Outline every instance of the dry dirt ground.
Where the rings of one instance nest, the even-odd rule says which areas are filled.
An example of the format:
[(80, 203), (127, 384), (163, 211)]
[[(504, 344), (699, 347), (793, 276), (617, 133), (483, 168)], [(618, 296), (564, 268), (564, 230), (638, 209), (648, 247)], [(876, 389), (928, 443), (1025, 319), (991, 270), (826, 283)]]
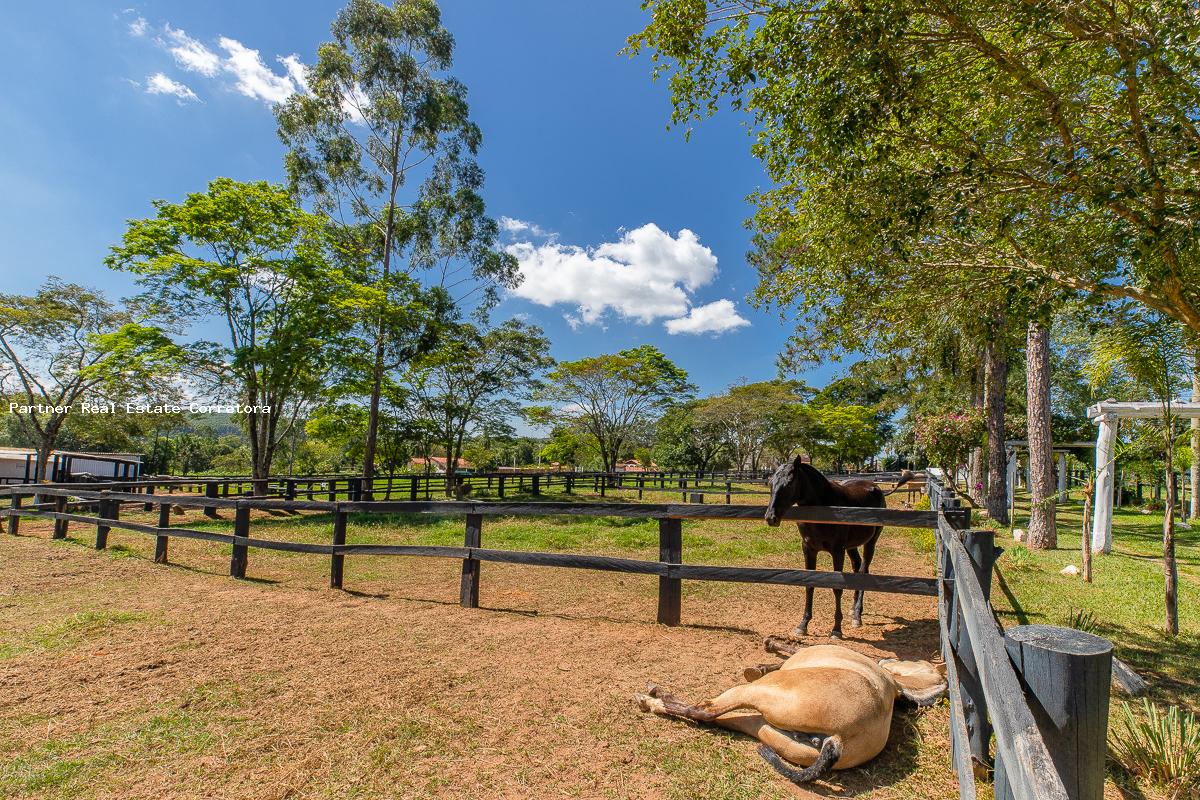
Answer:
[[(795, 588), (684, 582), (682, 626), (656, 626), (656, 577), (483, 563), (480, 610), (458, 607), (459, 562), (439, 559), (347, 557), (345, 591), (329, 590), (325, 557), (251, 549), (247, 581), (228, 578), (228, 547), (190, 540), (172, 539), (169, 566), (152, 564), (153, 538), (114, 529), (107, 552), (92, 550), (93, 528), (73, 523), (68, 541), (50, 542), (47, 522), (24, 520), (18, 538), (0, 534), (0, 797), (232, 798), (453, 797), (773, 798), (796, 797), (945, 798), (958, 796), (948, 759), (946, 706), (897, 712), (888, 749), (875, 761), (802, 791), (775, 774), (755, 753), (753, 740), (641, 713), (631, 699), (651, 678), (685, 698), (708, 698), (732, 684), (745, 666), (772, 658), (761, 651), (763, 637), (792, 630), (803, 594)], [(934, 658), (937, 651), (935, 599), (869, 594), (863, 629), (847, 631), (846, 645), (875, 656)], [(930, 575), (930, 556), (916, 552), (905, 531), (887, 529), (874, 567), (878, 573)], [(819, 591), (811, 643), (824, 642), (831, 623), (831, 594)], [(684, 556), (691, 536), (728, 536), (729, 526), (687, 522)], [(795, 536), (796, 531), (738, 524), (741, 535)], [(795, 554), (755, 559), (762, 565), (798, 566)]]

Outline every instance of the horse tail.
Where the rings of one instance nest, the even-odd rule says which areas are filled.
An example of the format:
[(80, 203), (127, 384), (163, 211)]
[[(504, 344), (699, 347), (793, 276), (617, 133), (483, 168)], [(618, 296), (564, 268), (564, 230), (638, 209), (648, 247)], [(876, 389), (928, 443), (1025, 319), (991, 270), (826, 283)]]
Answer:
[(827, 737), (821, 747), (816, 761), (807, 768), (797, 769), (787, 763), (772, 749), (764, 744), (760, 744), (758, 751), (761, 757), (780, 774), (797, 785), (807, 783), (821, 778), (832, 771), (834, 764), (840, 759), (842, 752), (842, 741), (839, 734)]
[(906, 469), (901, 474), (895, 485), (890, 489), (881, 493), (885, 496), (885, 497), (897, 491), (905, 484), (915, 478), (915, 474), (911, 471)]

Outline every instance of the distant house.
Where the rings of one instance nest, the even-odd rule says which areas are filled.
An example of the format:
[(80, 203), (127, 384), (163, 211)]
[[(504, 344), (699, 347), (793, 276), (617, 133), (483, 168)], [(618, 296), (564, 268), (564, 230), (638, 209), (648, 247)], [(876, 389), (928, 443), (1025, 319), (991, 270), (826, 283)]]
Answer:
[(121, 480), (139, 477), (142, 471), (142, 458), (141, 454), (115, 453), (98, 453), (67, 451), (52, 451), (49, 463), (39, 468), (36, 450), (28, 448), (0, 447), (0, 483), (11, 484), (36, 482), (42, 480), (57, 482), (68, 482), (89, 476), (100, 479)]
[(614, 467), (615, 472), (622, 472), (637, 473), (651, 471), (659, 471), (659, 466), (652, 461), (649, 466), (644, 466), (638, 459), (628, 459), (618, 462)]
[[(427, 459), (422, 457), (414, 457), (410, 459), (410, 467), (415, 470), (425, 471), (428, 467), (432, 471), (438, 474), (446, 474), (447, 470), (448, 459), (444, 457), (438, 457), (434, 456)], [(473, 465), (468, 461), (460, 457), (456, 463), (455, 471), (469, 470), (473, 469)]]

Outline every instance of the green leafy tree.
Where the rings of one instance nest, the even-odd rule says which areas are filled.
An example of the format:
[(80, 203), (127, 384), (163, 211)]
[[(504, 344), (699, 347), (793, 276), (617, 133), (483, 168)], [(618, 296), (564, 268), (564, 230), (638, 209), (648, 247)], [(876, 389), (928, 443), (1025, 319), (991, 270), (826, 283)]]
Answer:
[(1096, 330), (1089, 370), (1098, 384), (1110, 380), (1115, 372), (1122, 372), (1145, 390), (1161, 404), (1160, 451), (1165, 473), (1166, 493), (1163, 520), (1163, 541), (1165, 589), (1166, 629), (1170, 635), (1178, 635), (1177, 574), (1174, 516), (1177, 499), (1177, 486), (1174, 460), (1178, 421), (1172, 410), (1173, 399), (1188, 385), (1191, 372), (1191, 356), (1193, 351), (1183, 328), (1178, 322), (1163, 315), (1130, 304), (1116, 310), (1109, 324)]
[(174, 370), (184, 354), (155, 322), (157, 315), (152, 308), (133, 301), (120, 308), (96, 291), (51, 278), (32, 296), (0, 294), (0, 393), (10, 398), (6, 409), (15, 419), (23, 437), (36, 446), (39, 469), (44, 470), (70, 418), (81, 413), (80, 403), (127, 402), (153, 398), (164, 400), (175, 399)]
[(861, 464), (878, 452), (884, 438), (876, 411), (873, 407), (857, 405), (811, 405), (805, 411), (811, 425), (809, 436), (810, 451), (814, 459), (821, 459), (831, 464), (835, 471), (841, 472), (847, 463)]
[(664, 468), (671, 470), (711, 470), (727, 451), (722, 428), (711, 415), (701, 415), (705, 400), (691, 400), (671, 406), (660, 418), (655, 427), (654, 445), (652, 449), (654, 461)]
[[(669, 75), (676, 123), (689, 124), (716, 112), (723, 101), (753, 117), (754, 150), (774, 187), (754, 195), (755, 262), (762, 276), (757, 298), (798, 310), (798, 353), (811, 338), (853, 349), (864, 342), (890, 350), (915, 322), (925, 331), (947, 327), (986, 350), (989, 424), (989, 509), (1000, 519), (1006, 341), (1065, 297), (1078, 294), (1099, 302), (1129, 298), (1200, 331), (1200, 263), (1195, 224), (1200, 197), (1193, 184), (1200, 165), (1200, 117), (1195, 112), (1199, 69), (1193, 52), (1200, 21), (1190, 4), (1143, 4), (1115, 13), (1103, 3), (985, 5), (957, 2), (923, 5), (901, 0), (870, 3), (767, 0), (733, 6), (720, 0), (647, 0), (652, 22), (630, 40), (630, 52), (651, 51), (656, 76)], [(1043, 385), (1038, 385), (1031, 449), (1040, 468), (1035, 488), (1041, 494), (1049, 458)], [(1044, 340), (1034, 329), (1031, 376), (1040, 377)]]
[(754, 116), (755, 148), (776, 188), (756, 195), (758, 228), (788, 250), (787, 231), (822, 223), (810, 212), (815, 189), (820, 209), (840, 205), (888, 224), (871, 230), (897, 250), (909, 248), (927, 236), (926, 216), (933, 215), (944, 267), (1003, 273), (1003, 281), (1043, 281), (1105, 299), (1132, 299), (1200, 331), (1196, 222), (1200, 200), (1192, 181), (1200, 168), (1200, 118), (1195, 112), (1198, 75), (1193, 43), (1200, 37), (1200, 20), (1191, 4), (1140, 4), (1116, 13), (1103, 3), (1013, 4), (1002, 9), (962, 2), (923, 5), (900, 0), (872, 3), (767, 0), (733, 7), (720, 0), (647, 0), (652, 22), (630, 41), (632, 50), (651, 49), (657, 74), (670, 75), (676, 123), (691, 122), (714, 112), (723, 98)]
[[(319, 47), (316, 63), (306, 74), (307, 92), (295, 94), (276, 109), (280, 137), (289, 150), (285, 162), (291, 188), (313, 198), (319, 207), (355, 230), (354, 236), (368, 243), (375, 266), (375, 286), (388, 293), (394, 273), (436, 270), (441, 287), (453, 290), (473, 281), (486, 301), (494, 299), (496, 285), (513, 285), (518, 277), (515, 259), (495, 248), (497, 224), (485, 215), (480, 192), (484, 175), (473, 160), (482, 136), (469, 117), (465, 86), (446, 73), (452, 62), (453, 38), (441, 23), (440, 12), (434, 0), (398, 0), (390, 7), (375, 0), (351, 0), (331, 24), (332, 40)], [(372, 357), (368, 373), (369, 416), (364, 446), (364, 476), (369, 480), (374, 475), (382, 391), (389, 364), (386, 302), (365, 319)]]
[(589, 446), (586, 438), (568, 427), (560, 426), (553, 429), (548, 440), (539, 452), (539, 459), (545, 463), (557, 463), (561, 465), (576, 466), (584, 463), (589, 450), (596, 449)]
[(644, 345), (616, 353), (560, 363), (550, 372), (534, 396), (553, 405), (542, 409), (539, 421), (569, 426), (594, 438), (604, 471), (612, 471), (623, 451), (642, 430), (674, 403), (686, 400), (695, 391), (686, 373), (652, 345)]
[(220, 177), (211, 182), (207, 192), (191, 194), (180, 204), (155, 201), (156, 216), (130, 222), (121, 244), (112, 248), (107, 264), (134, 273), (151, 298), (191, 321), (215, 319), (223, 323), (226, 338), (221, 342), (202, 342), (195, 346), (197, 367), (213, 381), (213, 388), (238, 402), (248, 435), (249, 462), (254, 479), (267, 479), (278, 444), (319, 394), (338, 363), (337, 341), (364, 311), (378, 311), (379, 298), (360, 290), (358, 252), (341, 250), (329, 237), (325, 218), (300, 209), (284, 189), (263, 182), (243, 183)]
[(536, 376), (554, 363), (549, 356), (549, 342), (540, 329), (517, 320), (510, 320), (492, 329), (484, 331), (469, 323), (461, 323), (448, 331), (438, 349), (414, 361), (406, 381), (419, 414), (431, 423), (451, 465), (455, 465), (462, 454), (465, 440), (470, 436), (512, 432), (508, 420), (519, 412), (517, 399), (528, 395), (537, 385)]
[(739, 469), (760, 470), (764, 449), (773, 440), (776, 451), (789, 452), (798, 445), (802, 434), (802, 425), (798, 424), (798, 410), (802, 401), (800, 384), (788, 381), (766, 381), (735, 385), (722, 394), (705, 400), (696, 413), (702, 424), (718, 429), (734, 466)]

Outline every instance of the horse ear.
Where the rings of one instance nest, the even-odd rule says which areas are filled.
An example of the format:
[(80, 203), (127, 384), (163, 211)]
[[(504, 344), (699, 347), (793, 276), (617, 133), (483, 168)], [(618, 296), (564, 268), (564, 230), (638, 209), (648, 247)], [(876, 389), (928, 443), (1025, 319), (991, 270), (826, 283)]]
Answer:
[(797, 455), (793, 462), (793, 468), (797, 470), (801, 468), (802, 464), (804, 463), (802, 455)]

